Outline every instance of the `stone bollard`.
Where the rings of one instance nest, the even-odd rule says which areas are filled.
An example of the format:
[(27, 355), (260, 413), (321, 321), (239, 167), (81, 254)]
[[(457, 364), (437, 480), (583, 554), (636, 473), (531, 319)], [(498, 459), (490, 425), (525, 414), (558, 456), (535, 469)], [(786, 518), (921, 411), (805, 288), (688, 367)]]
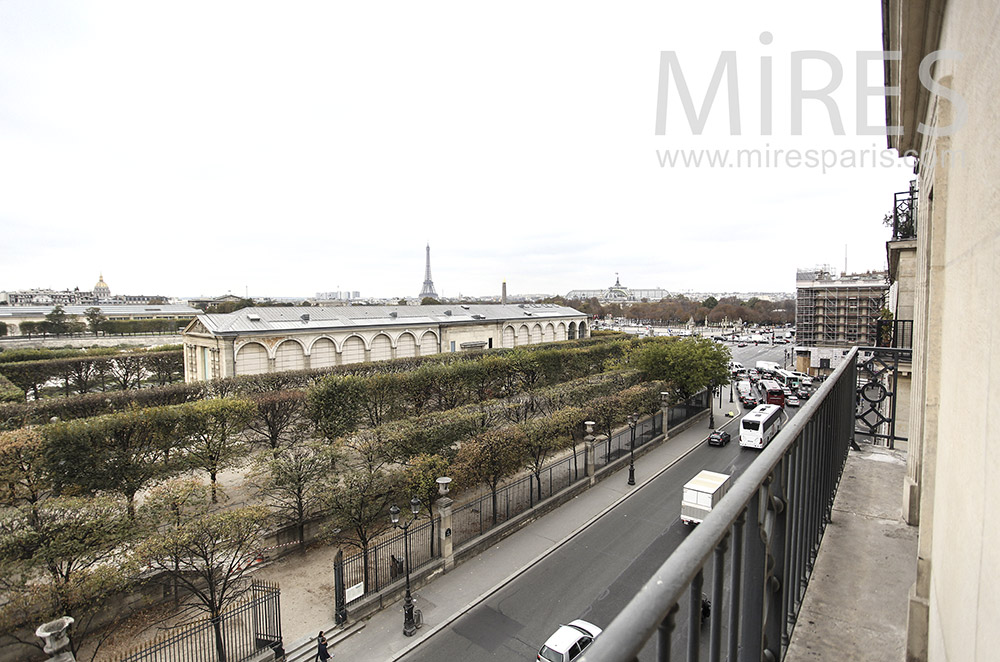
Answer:
[(72, 617), (65, 616), (42, 625), (36, 629), (35, 634), (45, 642), (44, 652), (49, 655), (49, 662), (76, 662), (72, 650), (68, 633), (70, 626), (75, 622)]

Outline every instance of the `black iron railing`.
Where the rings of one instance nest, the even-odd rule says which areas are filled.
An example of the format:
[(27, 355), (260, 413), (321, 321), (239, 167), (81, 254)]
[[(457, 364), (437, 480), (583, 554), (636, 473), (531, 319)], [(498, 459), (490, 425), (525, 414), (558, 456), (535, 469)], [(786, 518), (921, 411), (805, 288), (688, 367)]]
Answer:
[[(727, 495), (673, 553), (587, 650), (580, 662), (632, 662), (643, 652), (643, 659), (670, 660), (685, 656), (687, 660), (782, 660), (791, 635), (832, 506), (854, 431), (857, 351), (856, 347), (777, 437), (732, 485)], [(701, 609), (703, 592), (711, 602), (711, 614), (703, 631)]]
[(283, 655), (280, 613), (280, 590), (276, 584), (255, 581), (244, 596), (226, 609), (218, 620), (204, 619), (177, 627), (144, 646), (115, 658), (115, 662), (243, 662), (259, 656), (266, 649), (273, 650), (280, 660)]
[(917, 204), (917, 195), (916, 182), (912, 181), (909, 190), (895, 193), (893, 213), (893, 241), (898, 241), (916, 238)]
[(877, 320), (876, 339), (876, 346), (883, 347), (907, 349), (912, 349), (913, 320)]

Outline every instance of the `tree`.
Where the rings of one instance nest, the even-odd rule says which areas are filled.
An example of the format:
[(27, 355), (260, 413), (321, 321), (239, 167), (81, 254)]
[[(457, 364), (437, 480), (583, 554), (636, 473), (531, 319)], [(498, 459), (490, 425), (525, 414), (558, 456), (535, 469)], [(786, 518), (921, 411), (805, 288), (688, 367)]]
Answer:
[(113, 414), (52, 424), (42, 428), (47, 444), (47, 462), (54, 481), (62, 491), (74, 485), (90, 494), (105, 490), (116, 492), (124, 497), (130, 518), (135, 516), (135, 497), (138, 492), (184, 468), (182, 453), (170, 452), (176, 443), (175, 434), (178, 421), (178, 410), (173, 407), (141, 408), (133, 405), (125, 411)]
[(657, 338), (647, 340), (635, 353), (632, 362), (648, 380), (663, 380), (669, 383), (675, 399), (683, 400), (713, 384), (720, 385), (728, 383), (729, 377), (728, 363), (730, 359), (730, 350), (707, 338), (687, 337), (682, 339), (674, 338)]
[(181, 406), (180, 432), (188, 441), (186, 452), (193, 466), (208, 473), (211, 481), (211, 503), (217, 503), (217, 476), (219, 471), (229, 466), (243, 456), (245, 443), (242, 434), (255, 414), (255, 406), (251, 401), (236, 399), (216, 399), (196, 402)]
[(110, 373), (119, 386), (123, 390), (127, 390), (131, 388), (139, 388), (142, 380), (146, 373), (145, 367), (145, 363), (142, 356), (137, 354), (125, 354), (114, 358), (110, 363)]
[(623, 400), (616, 394), (595, 399), (588, 406), (588, 415), (595, 423), (595, 429), (606, 436), (606, 457), (610, 463), (611, 445), (611, 439), (615, 429), (625, 423), (626, 413)]
[(184, 588), (194, 599), (193, 608), (206, 614), (213, 626), (217, 659), (222, 662), (229, 660), (223, 637), (221, 616), (225, 610), (251, 587), (245, 576), (260, 552), (268, 514), (265, 507), (252, 506), (200, 516), (184, 522), (180, 526), (150, 536), (138, 550), (140, 559), (151, 568), (163, 573), (164, 578)]
[(710, 296), (701, 303), (704, 308), (711, 309), (715, 308), (719, 302), (714, 296)]
[(515, 474), (522, 468), (526, 455), (526, 439), (524, 433), (517, 427), (512, 426), (484, 432), (477, 438), (463, 444), (456, 457), (455, 470), (463, 487), (471, 487), (483, 483), (488, 484), (491, 494), (493, 524), (497, 523), (497, 491), (502, 480)]
[(360, 381), (345, 376), (336, 375), (327, 377), (309, 391), (309, 407), (310, 415), (319, 431), (330, 441), (356, 430), (361, 407)]
[(7, 335), (8, 331), (8, 325), (4, 322), (0, 322), (0, 337), (5, 336)]
[(296, 389), (276, 390), (251, 395), (250, 399), (255, 403), (256, 414), (246, 427), (271, 449), (276, 457), (280, 449), (304, 435), (305, 429), (305, 417), (308, 401), (304, 392)]
[(426, 504), (431, 525), (430, 536), (430, 555), (434, 556), (434, 542), (435, 538), (433, 504), (439, 498), (437, 478), (446, 476), (450, 467), (449, 460), (439, 455), (421, 454), (410, 460), (405, 471), (405, 483), (409, 493), (417, 497), (422, 504)]
[(35, 506), (52, 493), (52, 485), (46, 470), (45, 445), (43, 436), (36, 427), (26, 427), (15, 430), (0, 432), (0, 484), (6, 488), (0, 497), (0, 506), (18, 507), (22, 505)]
[(329, 486), (331, 469), (334, 463), (333, 452), (329, 447), (316, 444), (308, 444), (274, 451), (265, 451), (257, 456), (255, 471), (250, 475), (260, 494), (282, 522), (292, 523), (296, 526), (300, 551), (305, 555), (305, 522), (320, 512)]
[(103, 601), (124, 588), (133, 574), (121, 555), (122, 546), (134, 531), (122, 503), (106, 498), (88, 499), (60, 497), (0, 511), (0, 591), (4, 596), (4, 604), (0, 606), (0, 631), (11, 640), (42, 648), (37, 639), (19, 641), (14, 632), (27, 623), (40, 623), (62, 616), (72, 616), (76, 621), (72, 641), (74, 654), (93, 631), (91, 625)]
[(45, 331), (54, 335), (60, 335), (65, 334), (68, 330), (68, 317), (61, 305), (56, 305), (49, 313), (45, 315), (45, 319), (43, 323)]
[(424, 297), (421, 301), (421, 305), (441, 305), (440, 301), (432, 297)]
[(388, 509), (399, 497), (400, 478), (398, 474), (391, 474), (384, 471), (372, 471), (363, 468), (350, 470), (341, 476), (341, 480), (327, 493), (326, 508), (331, 515), (326, 527), (327, 537), (334, 541), (357, 547), (363, 553), (364, 586), (366, 593), (370, 587), (369, 552), (371, 542), (391, 527)]
[(537, 488), (537, 500), (542, 500), (541, 473), (547, 459), (553, 455), (563, 444), (564, 439), (559, 428), (551, 424), (549, 418), (538, 418), (527, 422), (524, 426), (525, 434), (525, 446), (529, 467), (535, 479)]
[(91, 331), (95, 337), (97, 336), (102, 324), (107, 321), (107, 317), (102, 312), (101, 307), (90, 307), (84, 310), (84, 315)]

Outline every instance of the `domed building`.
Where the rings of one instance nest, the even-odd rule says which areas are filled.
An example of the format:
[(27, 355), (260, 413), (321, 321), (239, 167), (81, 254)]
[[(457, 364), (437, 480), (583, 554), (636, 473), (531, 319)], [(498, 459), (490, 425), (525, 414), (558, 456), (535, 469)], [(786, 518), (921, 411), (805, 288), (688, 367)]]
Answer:
[(103, 279), (103, 274), (101, 274), (98, 283), (94, 286), (93, 291), (94, 297), (99, 301), (111, 299), (111, 294), (110, 289)]

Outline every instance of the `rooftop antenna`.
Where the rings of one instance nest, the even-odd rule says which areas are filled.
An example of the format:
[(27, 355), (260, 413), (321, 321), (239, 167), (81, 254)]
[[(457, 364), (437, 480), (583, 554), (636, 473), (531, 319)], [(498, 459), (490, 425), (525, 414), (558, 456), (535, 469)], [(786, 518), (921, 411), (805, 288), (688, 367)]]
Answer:
[(848, 246), (849, 245), (845, 244), (845, 261), (844, 274), (846, 275), (848, 272), (848, 261), (847, 263), (848, 255)]

